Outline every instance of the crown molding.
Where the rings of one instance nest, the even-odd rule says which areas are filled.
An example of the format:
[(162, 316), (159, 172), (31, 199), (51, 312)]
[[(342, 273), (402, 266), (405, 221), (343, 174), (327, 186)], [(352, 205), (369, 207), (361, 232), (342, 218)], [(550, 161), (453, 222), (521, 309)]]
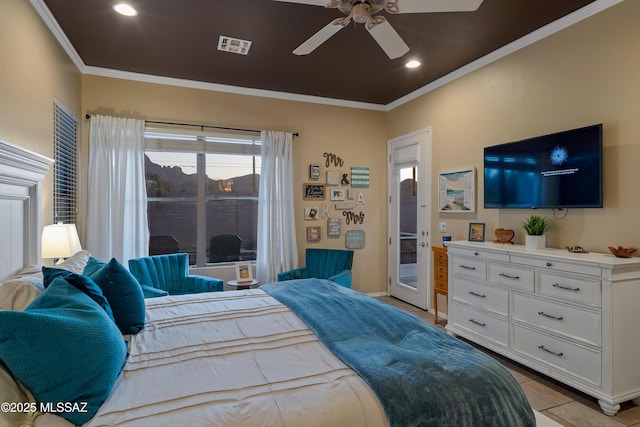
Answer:
[(553, 34), (577, 23), (625, 0), (598, 0), (535, 31), (464, 66), (386, 105), (361, 102), (267, 90), (242, 87), (152, 75), (98, 67), (87, 66), (82, 60), (45, 4), (43, 0), (29, 0), (32, 5), (81, 73), (92, 75), (150, 83), (237, 94), (242, 95), (262, 97), (291, 101), (329, 105), (350, 108), (362, 109), (388, 112), (398, 107), (468, 74)]
[(385, 111), (390, 111), (402, 105), (483, 67), (530, 45), (555, 33), (573, 25), (608, 8), (624, 1), (625, 0), (598, 0), (539, 29), (472, 62), (436, 80), (429, 84), (386, 105)]
[(137, 81), (142, 82), (175, 86), (196, 89), (261, 97), (292, 101), (321, 104), (352, 108), (385, 111), (385, 105), (359, 102), (353, 101), (290, 93), (227, 85), (153, 75), (89, 66), (85, 66), (83, 74)]
[(45, 5), (43, 0), (30, 0), (31, 4), (53, 34), (58, 42), (65, 51), (81, 73), (84, 73), (85, 65), (84, 63), (71, 43), (64, 33), (47, 6)]

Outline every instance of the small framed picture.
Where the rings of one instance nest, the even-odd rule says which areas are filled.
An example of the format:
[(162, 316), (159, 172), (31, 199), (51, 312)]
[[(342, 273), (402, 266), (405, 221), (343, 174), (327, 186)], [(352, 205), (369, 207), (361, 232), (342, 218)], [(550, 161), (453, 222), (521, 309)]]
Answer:
[(330, 191), (330, 200), (333, 201), (344, 201), (345, 199), (345, 189), (341, 188), (331, 188)]
[(240, 262), (235, 264), (236, 280), (239, 282), (249, 282), (253, 280), (251, 263), (246, 263)]
[(338, 171), (327, 171), (326, 176), (326, 184), (329, 186), (338, 186), (340, 183), (340, 172)]
[(485, 227), (485, 223), (469, 223), (469, 230), (468, 239), (469, 241), (482, 242), (484, 241)]
[(311, 226), (313, 227), (308, 227), (306, 228), (307, 234), (307, 242), (319, 242), (321, 239), (321, 227), (317, 226)]
[(328, 218), (327, 221), (327, 237), (334, 238), (340, 237), (341, 233), (341, 226), (342, 222), (341, 218)]
[(318, 164), (310, 164), (309, 167), (309, 179), (314, 180), (318, 180), (320, 177), (320, 165)]
[(325, 184), (321, 183), (303, 183), (303, 200), (325, 200)]
[(317, 207), (305, 207), (304, 210), (304, 216), (305, 220), (317, 220), (319, 216), (319, 208)]

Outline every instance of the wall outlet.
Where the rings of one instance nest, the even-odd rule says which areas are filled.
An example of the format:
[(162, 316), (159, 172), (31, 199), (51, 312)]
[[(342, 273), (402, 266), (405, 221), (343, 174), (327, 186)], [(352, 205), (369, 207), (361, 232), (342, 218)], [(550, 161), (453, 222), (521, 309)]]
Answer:
[(444, 222), (440, 222), (439, 225), (439, 232), (441, 233), (445, 233), (446, 231), (446, 223)]

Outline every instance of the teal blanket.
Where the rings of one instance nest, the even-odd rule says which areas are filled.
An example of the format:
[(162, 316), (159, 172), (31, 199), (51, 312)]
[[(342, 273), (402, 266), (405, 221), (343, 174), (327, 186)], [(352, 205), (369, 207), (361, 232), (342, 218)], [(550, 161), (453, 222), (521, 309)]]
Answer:
[(377, 395), (392, 426), (518, 427), (535, 426), (534, 415), (520, 386), (509, 372), (498, 362), (467, 344), (436, 329), (412, 315), (353, 290), (337, 285), (331, 281), (318, 279), (301, 279), (261, 285), (261, 289), (287, 306), (306, 323), (333, 353), (362, 377)]

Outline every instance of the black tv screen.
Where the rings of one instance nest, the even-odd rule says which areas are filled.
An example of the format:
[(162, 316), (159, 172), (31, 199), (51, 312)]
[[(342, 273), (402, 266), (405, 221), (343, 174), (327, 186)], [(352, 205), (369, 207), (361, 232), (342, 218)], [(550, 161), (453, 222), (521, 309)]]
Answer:
[(603, 206), (602, 151), (602, 123), (586, 127), (484, 148), (484, 208), (599, 208)]

